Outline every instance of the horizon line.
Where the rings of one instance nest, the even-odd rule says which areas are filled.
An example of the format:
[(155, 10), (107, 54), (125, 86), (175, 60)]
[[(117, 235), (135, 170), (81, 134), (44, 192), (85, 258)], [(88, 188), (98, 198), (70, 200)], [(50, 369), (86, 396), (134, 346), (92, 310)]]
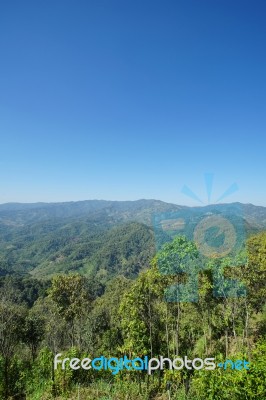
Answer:
[(92, 201), (113, 202), (127, 202), (150, 201), (156, 201), (161, 202), (166, 204), (170, 204), (182, 207), (196, 208), (195, 207), (199, 208), (208, 206), (230, 204), (235, 204), (250, 205), (258, 207), (266, 207), (266, 206), (254, 204), (249, 202), (245, 203), (240, 201), (229, 202), (217, 203), (212, 203), (192, 206), (190, 205), (174, 203), (171, 202), (158, 199), (151, 198), (145, 199), (147, 198), (142, 198), (134, 200), (115, 200), (101, 199), (97, 199), (93, 198), (95, 199), (74, 200), (58, 201), (45, 201), (25, 202), (13, 201), (2, 203), (0, 203), (0, 207), (4, 205), (35, 205), (39, 204), (48, 205), (56, 205), (70, 203), (76, 203)]

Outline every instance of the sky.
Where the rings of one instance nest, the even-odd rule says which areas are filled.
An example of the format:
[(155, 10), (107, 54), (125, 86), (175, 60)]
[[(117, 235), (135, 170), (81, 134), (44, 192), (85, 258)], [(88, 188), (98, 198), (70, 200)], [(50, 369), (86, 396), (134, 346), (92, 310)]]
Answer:
[[(0, 203), (11, 202), (63, 201), (93, 199), (121, 200), (156, 199), (179, 204), (199, 205), (196, 199), (185, 194), (184, 186), (194, 192), (204, 203), (214, 202), (233, 184), (239, 189), (222, 200), (226, 202), (237, 201), (266, 206), (266, 4), (264, 0), (159, 0), (76, 0), (48, 0), (44, 2), (12, 0), (0, 3)], [(213, 188), (208, 199), (205, 185), (206, 177), (213, 178)]]

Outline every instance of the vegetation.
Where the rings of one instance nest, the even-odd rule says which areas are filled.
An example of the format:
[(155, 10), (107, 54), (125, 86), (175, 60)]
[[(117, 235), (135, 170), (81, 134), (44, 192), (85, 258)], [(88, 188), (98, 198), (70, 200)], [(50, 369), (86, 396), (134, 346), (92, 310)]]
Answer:
[[(0, 398), (37, 400), (60, 399), (140, 400), (151, 399), (223, 400), (266, 399), (266, 232), (248, 237), (245, 248), (231, 258), (203, 257), (194, 242), (181, 235), (177, 237), (169, 224), (159, 238), (168, 241), (156, 254), (153, 232), (150, 226), (143, 224), (154, 209), (154, 203), (140, 203), (130, 202), (126, 204), (98, 202), (64, 205), (64, 215), (54, 206), (36, 205), (28, 210), (27, 206), (8, 205), (0, 213)], [(141, 357), (196, 358), (215, 357), (216, 363), (231, 359), (250, 360), (250, 369), (242, 371), (218, 368), (214, 370), (157, 370), (148, 375), (146, 371), (121, 371), (117, 374), (108, 371), (60, 369), (53, 369), (54, 356), (61, 352), (63, 357), (122, 357), (126, 355), (130, 358)], [(250, 214), (246, 221), (251, 233), (259, 230), (254, 207), (249, 205)], [(166, 217), (172, 209), (160, 202)], [(235, 280), (241, 283), (236, 291), (231, 283)], [(259, 219), (263, 222), (263, 209), (259, 208)], [(137, 215), (138, 222), (131, 221), (132, 215)], [(234, 221), (241, 221), (238, 214)]]
[(32, 227), (30, 234), (28, 225), (22, 230), (16, 230), (9, 240), (2, 243), (0, 256), (2, 260), (2, 275), (10, 274), (29, 274), (39, 279), (50, 278), (57, 273), (71, 273), (78, 272), (90, 277), (98, 277), (103, 283), (119, 272), (128, 277), (136, 277), (139, 271), (147, 266), (154, 253), (154, 244), (152, 230), (144, 224), (133, 222), (116, 226), (108, 226), (103, 227), (99, 224), (88, 222), (76, 222), (60, 226), (54, 224), (48, 227), (43, 224)]
[[(266, 269), (266, 234), (261, 233), (247, 240), (248, 263), (234, 268), (234, 275), (245, 283), (248, 296), (228, 297), (214, 295), (213, 275), (217, 260), (212, 260), (199, 274), (198, 301), (176, 301), (168, 297), (169, 291), (182, 287), (183, 295), (190, 294), (190, 285), (184, 285), (186, 279), (182, 271), (183, 258), (199, 259), (196, 246), (184, 237), (180, 236), (164, 246), (151, 262), (149, 268), (139, 274), (136, 280), (118, 274), (103, 285), (99, 280), (76, 274), (56, 275), (48, 282), (10, 275), (1, 278), (0, 329), (0, 388), (1, 398), (58, 399), (125, 399), (167, 399), (169, 395), (174, 399), (266, 399), (266, 309), (265, 305)], [(217, 368), (212, 371), (183, 369), (179, 371), (154, 371), (151, 376), (142, 371), (121, 371), (116, 375), (109, 371), (53, 369), (54, 355), (60, 352), (66, 357), (91, 358), (101, 355), (108, 357), (120, 357), (126, 354), (130, 357), (157, 357), (161, 355), (171, 358), (180, 357), (216, 357), (217, 362), (228, 358), (249, 360), (252, 364), (249, 370), (236, 371)], [(173, 270), (173, 254), (180, 254), (178, 270)]]

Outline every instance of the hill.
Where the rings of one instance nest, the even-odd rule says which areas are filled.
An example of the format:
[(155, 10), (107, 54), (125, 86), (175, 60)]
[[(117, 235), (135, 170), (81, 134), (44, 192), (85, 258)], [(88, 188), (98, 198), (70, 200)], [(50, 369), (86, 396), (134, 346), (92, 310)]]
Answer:
[[(0, 274), (30, 274), (37, 278), (49, 278), (52, 274), (77, 271), (88, 276), (95, 276), (104, 281), (114, 275), (121, 274), (130, 277), (135, 277), (140, 270), (148, 266), (156, 248), (154, 234), (154, 217), (159, 215), (161, 219), (181, 214), (185, 219), (196, 222), (202, 214), (217, 212), (230, 215), (236, 223), (244, 223), (247, 234), (258, 232), (266, 228), (266, 208), (252, 205), (239, 203), (211, 205), (204, 207), (196, 207), (192, 208), (163, 202), (158, 200), (119, 201), (89, 200), (85, 201), (58, 203), (38, 203), (30, 204), (10, 203), (0, 205)], [(163, 240), (168, 240), (167, 229), (162, 232), (165, 236)]]

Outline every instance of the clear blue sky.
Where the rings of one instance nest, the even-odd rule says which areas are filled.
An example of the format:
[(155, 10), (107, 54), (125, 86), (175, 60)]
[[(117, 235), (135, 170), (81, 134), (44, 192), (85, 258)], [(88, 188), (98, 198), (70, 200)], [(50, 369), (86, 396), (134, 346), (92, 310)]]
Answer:
[(197, 203), (180, 192), (186, 184), (205, 201), (204, 172), (214, 173), (213, 201), (233, 183), (237, 183), (239, 190), (225, 200), (266, 205), (266, 6), (265, 0), (159, 0), (30, 1), (13, 0), (0, 3), (0, 130), (1, 146), (0, 169), (0, 203), (9, 202), (61, 201), (91, 199), (132, 200), (142, 198), (155, 198), (175, 203), (193, 205)]

